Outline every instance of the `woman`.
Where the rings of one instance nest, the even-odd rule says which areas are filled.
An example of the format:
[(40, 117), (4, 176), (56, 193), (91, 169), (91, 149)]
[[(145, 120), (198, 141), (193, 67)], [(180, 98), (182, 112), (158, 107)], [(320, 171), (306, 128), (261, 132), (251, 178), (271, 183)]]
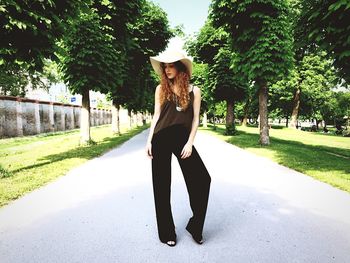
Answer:
[(207, 170), (193, 144), (199, 123), (199, 115), (201, 100), (201, 93), (199, 88), (188, 84), (192, 73), (192, 63), (190, 59), (186, 57), (181, 53), (173, 51), (169, 51), (157, 57), (150, 58), (153, 68), (157, 74), (161, 76), (161, 83), (157, 87), (155, 93), (155, 101), (154, 114), (151, 125), (146, 147), (146, 153), (152, 160), (152, 177), (158, 233), (160, 240), (170, 246), (176, 246), (176, 234), (171, 209), (170, 199), (171, 185), (171, 157), (173, 153), (176, 156), (179, 162), (185, 181), (190, 200), (190, 204), (193, 214), (188, 223), (186, 229), (192, 236), (193, 239), (199, 244), (203, 244), (202, 232), (207, 208), (211, 178)]

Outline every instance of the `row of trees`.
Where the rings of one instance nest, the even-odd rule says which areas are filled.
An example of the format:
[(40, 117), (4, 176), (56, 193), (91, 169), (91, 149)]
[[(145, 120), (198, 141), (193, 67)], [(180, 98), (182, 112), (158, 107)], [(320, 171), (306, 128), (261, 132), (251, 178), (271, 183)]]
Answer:
[[(153, 3), (143, 0), (118, 1), (114, 0), (87, 0), (83, 1), (73, 0), (56, 0), (35, 2), (14, 0), (6, 2), (0, 6), (1, 46), (0, 74), (2, 80), (11, 79), (6, 85), (0, 83), (2, 90), (14, 92), (30, 81), (35, 87), (35, 78), (42, 79), (42, 75), (49, 76), (46, 65), (48, 60), (58, 63), (58, 73), (51, 80), (63, 79), (73, 94), (82, 94), (81, 143), (90, 142), (90, 105), (89, 90), (98, 91), (105, 94), (113, 101), (113, 128), (115, 132), (120, 133), (118, 112), (121, 105), (130, 111), (152, 111), (152, 102), (156, 80), (151, 70), (148, 60), (149, 56), (156, 54), (165, 49), (169, 40), (174, 34), (175, 30), (171, 30), (165, 12)], [(24, 93), (23, 88), (18, 94)]]
[(235, 133), (234, 120), (234, 112), (239, 113), (245, 125), (249, 116), (260, 116), (260, 144), (269, 145), (268, 110), (271, 116), (280, 118), (291, 117), (291, 126), (295, 128), (299, 115), (327, 121), (349, 115), (350, 93), (337, 93), (332, 90), (338, 83), (345, 87), (349, 81), (350, 55), (349, 23), (344, 20), (350, 13), (350, 3), (344, 0), (331, 1), (311, 0), (267, 0), (259, 1), (243, 0), (239, 1), (213, 0), (207, 21), (196, 37), (187, 42), (187, 49), (199, 65), (195, 79), (205, 90), (204, 97), (206, 108), (209, 112), (215, 110), (215, 105), (221, 101), (226, 101), (226, 134)]

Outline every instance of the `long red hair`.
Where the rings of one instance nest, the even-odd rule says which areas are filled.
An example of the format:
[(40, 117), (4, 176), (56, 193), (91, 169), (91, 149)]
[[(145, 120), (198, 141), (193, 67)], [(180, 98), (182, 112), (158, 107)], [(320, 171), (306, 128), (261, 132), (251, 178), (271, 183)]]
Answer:
[(176, 86), (180, 89), (180, 93), (179, 97), (178, 102), (185, 111), (189, 105), (190, 100), (189, 91), (188, 93), (189, 82), (190, 78), (189, 73), (185, 65), (181, 61), (177, 61), (173, 63), (178, 72), (178, 73), (173, 80), (168, 79), (165, 73), (164, 64), (165, 63), (161, 63), (162, 69), (161, 81), (160, 98), (160, 104), (163, 105), (165, 101), (174, 101), (173, 96), (173, 92), (171, 89), (171, 83)]

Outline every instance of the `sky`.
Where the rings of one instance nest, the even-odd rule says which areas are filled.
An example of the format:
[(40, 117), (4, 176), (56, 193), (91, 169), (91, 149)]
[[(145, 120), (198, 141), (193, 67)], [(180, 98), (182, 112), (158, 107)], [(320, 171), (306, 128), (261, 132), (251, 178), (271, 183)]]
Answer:
[[(187, 35), (191, 35), (199, 31), (204, 24), (208, 15), (208, 11), (211, 0), (150, 0), (159, 5), (168, 15), (168, 19), (171, 27), (173, 28), (178, 25), (183, 24), (184, 26), (184, 33)], [(171, 48), (181, 50), (184, 43), (184, 40), (178, 37), (176, 37), (172, 39), (171, 38), (168, 48)]]

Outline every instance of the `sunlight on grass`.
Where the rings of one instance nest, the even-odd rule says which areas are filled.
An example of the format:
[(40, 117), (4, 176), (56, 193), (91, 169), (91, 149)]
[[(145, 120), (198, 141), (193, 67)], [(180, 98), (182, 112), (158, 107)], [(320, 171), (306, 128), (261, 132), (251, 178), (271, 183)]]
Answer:
[(1, 170), (0, 181), (0, 207), (8, 203), (8, 202), (21, 196), (25, 193), (33, 190), (60, 176), (66, 174), (70, 169), (104, 153), (126, 141), (138, 133), (149, 127), (149, 125), (134, 128), (130, 130), (126, 127), (121, 127), (122, 136), (113, 135), (111, 129), (111, 125), (105, 125), (91, 128), (91, 136), (97, 145), (79, 146), (79, 130), (70, 131), (65, 133), (49, 134), (44, 134), (28, 137), (4, 139), (0, 140), (0, 156), (1, 160), (0, 165)]
[(218, 125), (216, 131), (213, 131), (211, 127), (207, 128), (199, 128), (202, 130), (210, 133), (225, 141), (258, 155), (266, 157), (278, 163), (313, 177), (321, 181), (328, 183), (341, 189), (350, 192), (350, 138), (325, 134), (314, 133), (297, 130), (289, 128), (270, 129), (270, 146), (261, 146), (259, 143), (259, 130), (255, 127), (247, 127), (237, 126), (238, 134), (234, 136), (224, 136), (225, 125)]

